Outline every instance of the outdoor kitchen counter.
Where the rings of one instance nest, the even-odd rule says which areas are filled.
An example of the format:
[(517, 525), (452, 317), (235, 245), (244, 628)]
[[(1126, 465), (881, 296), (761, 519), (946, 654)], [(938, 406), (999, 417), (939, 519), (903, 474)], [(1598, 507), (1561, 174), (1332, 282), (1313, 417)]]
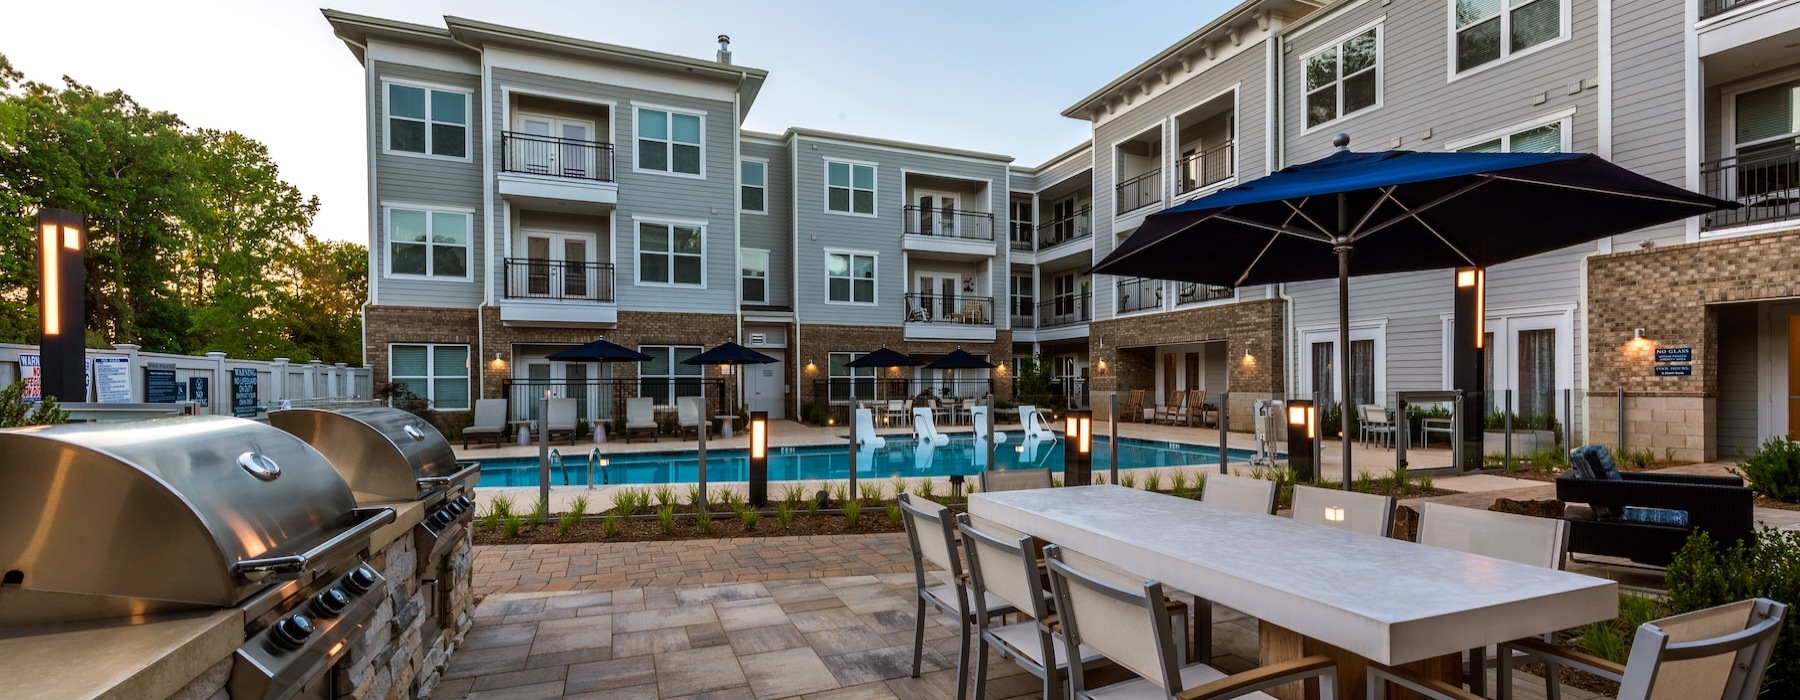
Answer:
[(395, 520), (387, 525), (370, 533), (369, 552), (372, 555), (381, 551), (397, 539), (410, 535), (413, 528), (421, 522), (425, 514), (424, 503), (419, 501), (402, 501), (370, 504), (393, 508), (396, 514)]
[(164, 699), (184, 689), (189, 683), (230, 657), (244, 640), (242, 610), (224, 609), (208, 613), (195, 613), (188, 617), (135, 625), (118, 626), (0, 639), (0, 677), (5, 679), (7, 697), (58, 699), (89, 698)]

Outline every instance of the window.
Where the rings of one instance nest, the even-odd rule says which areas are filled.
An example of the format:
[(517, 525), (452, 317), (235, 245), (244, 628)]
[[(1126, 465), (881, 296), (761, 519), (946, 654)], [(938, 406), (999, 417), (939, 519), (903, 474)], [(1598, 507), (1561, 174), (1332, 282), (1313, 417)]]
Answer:
[(1030, 326), (1035, 312), (1034, 289), (1034, 279), (1029, 273), (1023, 274), (1014, 273), (1009, 276), (1010, 294), (1012, 301), (1012, 314), (1016, 325)]
[(839, 253), (827, 253), (828, 302), (870, 304), (875, 303), (875, 280), (876, 258), (871, 254)]
[(757, 213), (766, 213), (766, 162), (745, 160), (740, 162), (741, 211)]
[(1306, 127), (1312, 128), (1377, 105), (1380, 100), (1380, 27), (1376, 26), (1355, 34), (1306, 58), (1304, 68), (1306, 96)]
[(744, 303), (768, 304), (767, 285), (768, 264), (769, 252), (762, 250), (744, 249), (740, 254), (740, 260), (742, 287), (742, 299)]
[(468, 279), (470, 275), (469, 262), (470, 256), (469, 247), (471, 215), (466, 213), (419, 209), (387, 208), (388, 257), (388, 276), (414, 276)]
[(390, 346), (390, 381), (404, 385), (415, 394), (429, 400), (433, 408), (440, 410), (467, 410), (470, 406), (470, 350), (468, 345), (395, 344)]
[(639, 259), (638, 284), (704, 285), (704, 227), (697, 225), (638, 221), (638, 241)]
[(1336, 384), (1333, 370), (1335, 363), (1334, 344), (1329, 342), (1316, 342), (1311, 344), (1311, 375), (1314, 392), (1320, 402), (1328, 404), (1334, 400)]
[(655, 109), (639, 108), (637, 112), (637, 169), (700, 176), (702, 172), (702, 135), (704, 128), (704, 116)]
[(829, 356), (829, 373), (828, 390), (829, 400), (833, 402), (843, 402), (861, 399), (870, 399), (875, 397), (875, 368), (853, 368), (845, 365), (866, 353), (832, 352)]
[(1320, 328), (1301, 331), (1302, 348), (1299, 396), (1309, 398), (1315, 394), (1327, 405), (1343, 403), (1351, 407), (1368, 404), (1387, 405), (1387, 391), (1385, 357), (1386, 322), (1376, 321), (1362, 324), (1353, 324), (1350, 330), (1349, 380), (1350, 384), (1348, 401), (1344, 400), (1342, 383), (1344, 367), (1340, 360), (1337, 328)]
[(387, 147), (388, 151), (424, 154), (462, 159), (468, 157), (468, 94), (464, 92), (390, 83), (387, 87)]
[(658, 406), (673, 406), (677, 397), (701, 395), (701, 384), (704, 366), (687, 364), (682, 362), (699, 354), (703, 349), (698, 346), (639, 346), (638, 351), (652, 358), (639, 364), (639, 396), (653, 398)]
[(1453, 20), (1455, 33), (1455, 70), (1459, 72), (1480, 66), (1559, 38), (1563, 34), (1561, 0), (1451, 0), (1454, 4)]
[(832, 161), (826, 161), (827, 179), (826, 207), (827, 211), (867, 215), (875, 215), (875, 167), (871, 165)]
[(1466, 146), (1455, 148), (1459, 152), (1486, 153), (1502, 153), (1506, 152), (1555, 153), (1564, 152), (1564, 121), (1558, 121), (1509, 133)]
[(1739, 159), (1740, 178), (1739, 195), (1755, 196), (1782, 189), (1782, 185), (1793, 182), (1793, 162), (1790, 157), (1800, 146), (1800, 79), (1732, 95), (1733, 151)]
[(1519, 330), (1517, 337), (1518, 345), (1518, 416), (1525, 418), (1544, 416), (1553, 416), (1557, 413), (1556, 330), (1552, 329)]

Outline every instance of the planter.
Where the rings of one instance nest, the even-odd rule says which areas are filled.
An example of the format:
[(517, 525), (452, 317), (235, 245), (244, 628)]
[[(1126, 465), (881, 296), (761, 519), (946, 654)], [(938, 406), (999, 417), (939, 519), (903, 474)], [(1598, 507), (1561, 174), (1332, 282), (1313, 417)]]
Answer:
[[(1556, 450), (1555, 436), (1553, 432), (1548, 430), (1515, 430), (1512, 435), (1512, 453), (1515, 458), (1543, 450)], [(1506, 437), (1503, 430), (1486, 430), (1483, 439), (1483, 453), (1491, 455), (1506, 453)]]

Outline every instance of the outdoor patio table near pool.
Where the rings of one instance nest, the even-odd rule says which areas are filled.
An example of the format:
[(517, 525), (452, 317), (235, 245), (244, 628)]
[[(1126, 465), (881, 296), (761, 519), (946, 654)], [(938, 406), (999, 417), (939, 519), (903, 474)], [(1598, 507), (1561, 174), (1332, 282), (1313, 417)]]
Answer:
[[(1364, 698), (1363, 658), (1390, 665), (1405, 665), (1454, 683), (1460, 662), (1448, 657), (1463, 651), (1616, 617), (1617, 589), (1612, 581), (1387, 538), (1371, 536), (1139, 490), (1109, 485), (978, 493), (969, 497), (969, 512), (1242, 612), (1261, 621), (1260, 648), (1264, 665), (1322, 652), (1339, 657), (1340, 698)], [(1298, 687), (1283, 687), (1276, 697), (1299, 698)]]

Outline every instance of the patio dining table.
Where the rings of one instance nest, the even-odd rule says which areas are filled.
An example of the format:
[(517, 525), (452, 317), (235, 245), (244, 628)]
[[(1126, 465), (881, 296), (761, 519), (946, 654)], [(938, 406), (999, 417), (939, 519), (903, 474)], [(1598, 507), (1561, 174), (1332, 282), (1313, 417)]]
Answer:
[[(1366, 660), (1407, 667), (1453, 683), (1460, 679), (1460, 652), (1616, 617), (1618, 589), (1612, 581), (1382, 537), (1377, 537), (1128, 488), (1108, 485), (978, 493), (969, 496), (969, 512), (1258, 618), (1261, 662), (1267, 665), (1321, 652), (1339, 658), (1339, 698), (1363, 698)], [(1280, 698), (1304, 697), (1295, 683), (1270, 692)]]

